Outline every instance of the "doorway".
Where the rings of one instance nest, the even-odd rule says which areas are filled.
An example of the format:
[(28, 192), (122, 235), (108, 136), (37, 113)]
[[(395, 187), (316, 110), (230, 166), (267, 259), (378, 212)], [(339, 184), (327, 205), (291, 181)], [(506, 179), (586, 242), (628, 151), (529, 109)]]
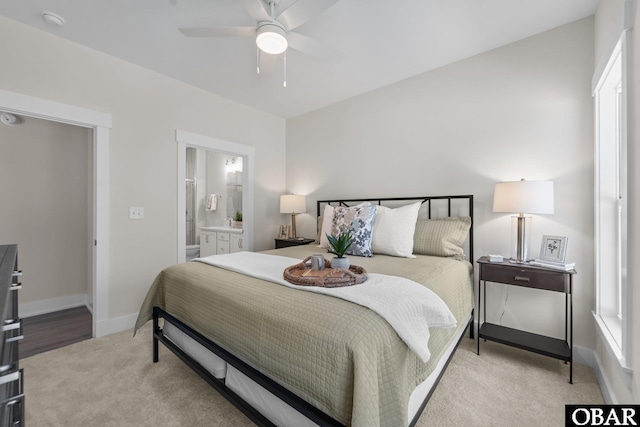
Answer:
[(3, 112), (0, 134), (0, 182), (4, 182), (2, 193), (4, 200), (10, 200), (0, 212), (0, 233), (4, 243), (18, 243), (20, 267), (24, 272), (25, 285), (20, 292), (19, 314), (21, 318), (30, 317), (86, 305), (88, 310), (92, 310), (91, 247), (91, 219), (92, 181), (89, 160), (91, 155), (89, 142), (92, 131), (86, 128)]
[[(224, 253), (228, 246), (229, 252), (236, 252), (242, 250), (243, 212), (242, 202), (243, 172), (243, 157), (187, 146), (186, 151), (185, 206), (186, 224), (186, 261), (199, 257), (203, 257), (218, 253), (217, 242), (214, 246), (212, 239), (216, 240), (220, 239), (220, 253)], [(211, 243), (203, 247), (200, 243)], [(212, 234), (220, 232), (220, 236)], [(211, 253), (212, 248), (216, 249)]]
[(92, 239), (90, 262), (93, 316), (92, 317), (92, 336), (99, 337), (118, 330), (118, 325), (110, 325), (108, 317), (109, 216), (109, 158), (108, 154), (109, 132), (111, 125), (111, 115), (61, 103), (0, 89), (0, 110), (19, 115), (36, 118), (88, 128), (92, 130), (92, 137), (89, 142), (92, 146), (92, 173), (93, 177), (91, 209)]
[[(187, 260), (187, 238), (191, 237), (190, 243), (197, 240), (199, 226), (233, 226), (235, 221), (241, 219), (243, 250), (253, 250), (253, 179), (254, 151), (253, 147), (177, 130), (176, 137), (178, 148), (178, 194), (177, 229), (178, 233), (177, 262), (181, 263)], [(194, 163), (209, 170), (209, 165), (220, 172), (218, 177), (206, 178), (205, 174), (200, 173), (200, 180), (206, 179), (208, 186), (201, 185), (199, 191), (197, 184), (198, 177), (197, 168), (193, 167)], [(214, 196), (219, 197), (215, 203), (219, 203), (221, 208), (211, 209), (210, 200)], [(206, 215), (207, 224), (199, 222), (195, 210)], [(241, 173), (237, 174), (240, 163), (242, 166)], [(196, 184), (189, 184), (189, 180), (195, 180)], [(198, 161), (198, 152), (203, 153)], [(193, 242), (190, 253), (194, 253)], [(188, 213), (190, 205), (192, 215)], [(241, 217), (236, 216), (239, 212)]]

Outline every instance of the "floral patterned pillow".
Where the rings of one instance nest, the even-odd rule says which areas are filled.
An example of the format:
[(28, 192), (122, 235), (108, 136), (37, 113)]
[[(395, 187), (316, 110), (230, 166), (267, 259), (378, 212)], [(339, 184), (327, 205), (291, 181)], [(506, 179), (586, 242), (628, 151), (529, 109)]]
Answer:
[(351, 232), (354, 238), (354, 242), (346, 253), (352, 255), (369, 257), (373, 255), (371, 246), (373, 226), (376, 210), (375, 206), (370, 204), (366, 205), (361, 205), (347, 208), (343, 207), (335, 207), (333, 220), (332, 235), (338, 235), (347, 232)]

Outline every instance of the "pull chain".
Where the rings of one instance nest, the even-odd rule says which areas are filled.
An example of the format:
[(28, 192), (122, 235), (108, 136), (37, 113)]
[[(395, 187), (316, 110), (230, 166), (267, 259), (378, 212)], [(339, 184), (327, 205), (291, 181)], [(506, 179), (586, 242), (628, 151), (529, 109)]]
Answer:
[(259, 76), (260, 72), (260, 50), (258, 46), (256, 44), (257, 54), (257, 73)]
[(287, 60), (286, 51), (285, 49), (284, 56), (284, 76), (283, 87), (285, 88), (287, 87), (286, 78), (286, 70)]

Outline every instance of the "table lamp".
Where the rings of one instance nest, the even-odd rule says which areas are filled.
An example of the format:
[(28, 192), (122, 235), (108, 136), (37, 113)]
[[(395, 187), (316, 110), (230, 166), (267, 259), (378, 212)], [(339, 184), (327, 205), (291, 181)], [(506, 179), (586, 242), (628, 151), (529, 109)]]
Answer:
[(301, 195), (295, 195), (292, 194), (288, 195), (282, 195), (280, 198), (280, 213), (291, 213), (291, 235), (289, 236), (292, 240), (297, 238), (296, 227), (296, 222), (295, 215), (298, 213), (306, 213), (306, 197)]
[(518, 213), (519, 215), (512, 217), (512, 261), (523, 264), (528, 258), (528, 241), (531, 225), (531, 218), (524, 214), (554, 214), (554, 193), (552, 181), (522, 181), (502, 182), (495, 184), (493, 212), (501, 212)]

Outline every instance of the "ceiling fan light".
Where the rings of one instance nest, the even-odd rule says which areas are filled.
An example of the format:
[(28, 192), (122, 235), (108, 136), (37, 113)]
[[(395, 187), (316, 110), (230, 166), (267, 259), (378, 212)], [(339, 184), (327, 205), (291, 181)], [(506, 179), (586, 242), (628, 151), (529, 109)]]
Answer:
[(257, 31), (256, 43), (260, 50), (269, 54), (279, 54), (287, 50), (288, 44), (286, 37), (286, 31), (278, 23), (270, 22), (266, 23), (261, 23), (258, 28)]

